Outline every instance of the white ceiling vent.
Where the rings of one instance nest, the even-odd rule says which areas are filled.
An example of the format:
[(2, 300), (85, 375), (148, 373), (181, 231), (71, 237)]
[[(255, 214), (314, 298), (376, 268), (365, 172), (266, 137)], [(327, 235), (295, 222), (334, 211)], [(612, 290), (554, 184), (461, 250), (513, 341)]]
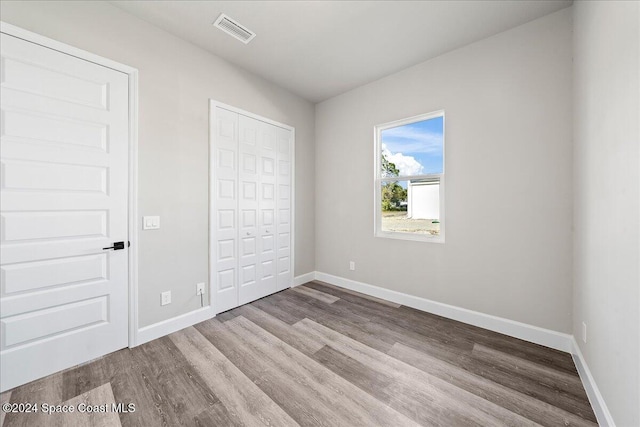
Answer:
[(216, 20), (213, 25), (219, 29), (239, 40), (246, 44), (254, 38), (257, 35), (236, 21), (226, 15), (222, 13)]

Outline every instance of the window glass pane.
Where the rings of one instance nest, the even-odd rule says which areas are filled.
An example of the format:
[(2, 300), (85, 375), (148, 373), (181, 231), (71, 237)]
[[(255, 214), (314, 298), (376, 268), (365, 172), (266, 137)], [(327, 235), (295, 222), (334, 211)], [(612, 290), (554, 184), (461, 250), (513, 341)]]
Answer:
[(381, 182), (381, 231), (412, 233), (427, 235), (440, 235), (440, 183), (438, 179), (422, 179), (413, 181), (405, 180)]
[(410, 176), (443, 173), (443, 117), (439, 116), (430, 119), (391, 128), (381, 131), (381, 177)]

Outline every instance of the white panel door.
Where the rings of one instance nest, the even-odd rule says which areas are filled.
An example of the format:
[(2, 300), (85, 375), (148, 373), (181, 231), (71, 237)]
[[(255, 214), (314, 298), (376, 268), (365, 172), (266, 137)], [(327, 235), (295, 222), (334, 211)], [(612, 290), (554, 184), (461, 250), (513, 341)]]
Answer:
[(260, 123), (243, 115), (239, 115), (238, 124), (239, 142), (238, 146), (240, 163), (239, 170), (239, 236), (238, 240), (240, 244), (238, 257), (239, 263), (239, 305), (258, 299), (258, 292), (261, 276), (258, 260), (258, 223), (260, 182), (258, 153), (259, 145)]
[[(8, 35), (1, 34), (1, 161), (0, 298), (0, 350), (1, 368), (0, 379), (2, 391), (128, 346), (128, 258), (127, 239), (128, 155), (128, 75)], [(124, 242), (123, 250), (102, 250), (119, 241)]]
[(292, 165), (292, 131), (281, 128), (277, 128), (277, 207), (278, 211), (277, 216), (278, 221), (276, 246), (277, 244), (277, 290), (283, 290), (292, 286), (292, 274), (291, 255), (292, 237)]
[(277, 137), (278, 127), (264, 122), (260, 122), (261, 129), (260, 150), (260, 169), (261, 179), (259, 233), (260, 237), (259, 254), (259, 259), (262, 275), (262, 289), (258, 297), (261, 298), (267, 295), (277, 292), (276, 230), (277, 194), (276, 179), (277, 157)]
[(212, 252), (213, 288), (214, 306), (216, 313), (222, 312), (238, 306), (238, 252), (239, 248), (238, 235), (239, 230), (238, 205), (238, 114), (216, 107), (213, 117), (213, 136), (215, 143), (212, 149), (212, 195), (213, 211), (211, 228), (213, 245)]
[[(249, 182), (255, 183), (256, 191), (248, 194), (244, 191), (240, 192), (241, 219), (243, 226), (240, 231), (240, 241), (250, 242), (246, 245), (242, 245), (240, 253), (240, 266), (241, 276), (239, 292), (239, 305), (244, 304), (276, 292), (275, 227), (275, 199), (276, 127), (255, 119), (239, 115), (241, 137), (239, 146), (242, 159), (246, 156), (256, 160), (254, 169), (250, 171), (241, 166), (240, 177), (243, 186), (247, 186)], [(249, 139), (246, 135), (256, 136), (255, 143)]]

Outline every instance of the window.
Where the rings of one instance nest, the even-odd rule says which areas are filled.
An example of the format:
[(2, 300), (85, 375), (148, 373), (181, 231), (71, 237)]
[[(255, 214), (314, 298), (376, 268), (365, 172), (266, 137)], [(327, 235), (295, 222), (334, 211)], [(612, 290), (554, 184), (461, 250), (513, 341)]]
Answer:
[(382, 237), (438, 242), (444, 242), (444, 111), (439, 111), (381, 125), (375, 127), (375, 236)]

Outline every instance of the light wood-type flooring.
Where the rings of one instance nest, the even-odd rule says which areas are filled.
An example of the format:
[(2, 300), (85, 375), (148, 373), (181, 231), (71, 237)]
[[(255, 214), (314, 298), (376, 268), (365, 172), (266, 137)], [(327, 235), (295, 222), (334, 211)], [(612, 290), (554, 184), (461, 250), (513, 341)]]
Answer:
[(336, 426), (501, 426), (594, 426), (596, 420), (570, 355), (503, 335), (318, 282), (313, 282), (269, 296), (222, 314), (217, 317), (140, 346), (115, 352), (95, 361), (31, 383), (2, 394), (2, 402), (105, 405), (111, 403), (135, 403), (135, 413), (45, 414), (2, 414), (2, 426), (212, 426), (284, 426), (303, 425)]

